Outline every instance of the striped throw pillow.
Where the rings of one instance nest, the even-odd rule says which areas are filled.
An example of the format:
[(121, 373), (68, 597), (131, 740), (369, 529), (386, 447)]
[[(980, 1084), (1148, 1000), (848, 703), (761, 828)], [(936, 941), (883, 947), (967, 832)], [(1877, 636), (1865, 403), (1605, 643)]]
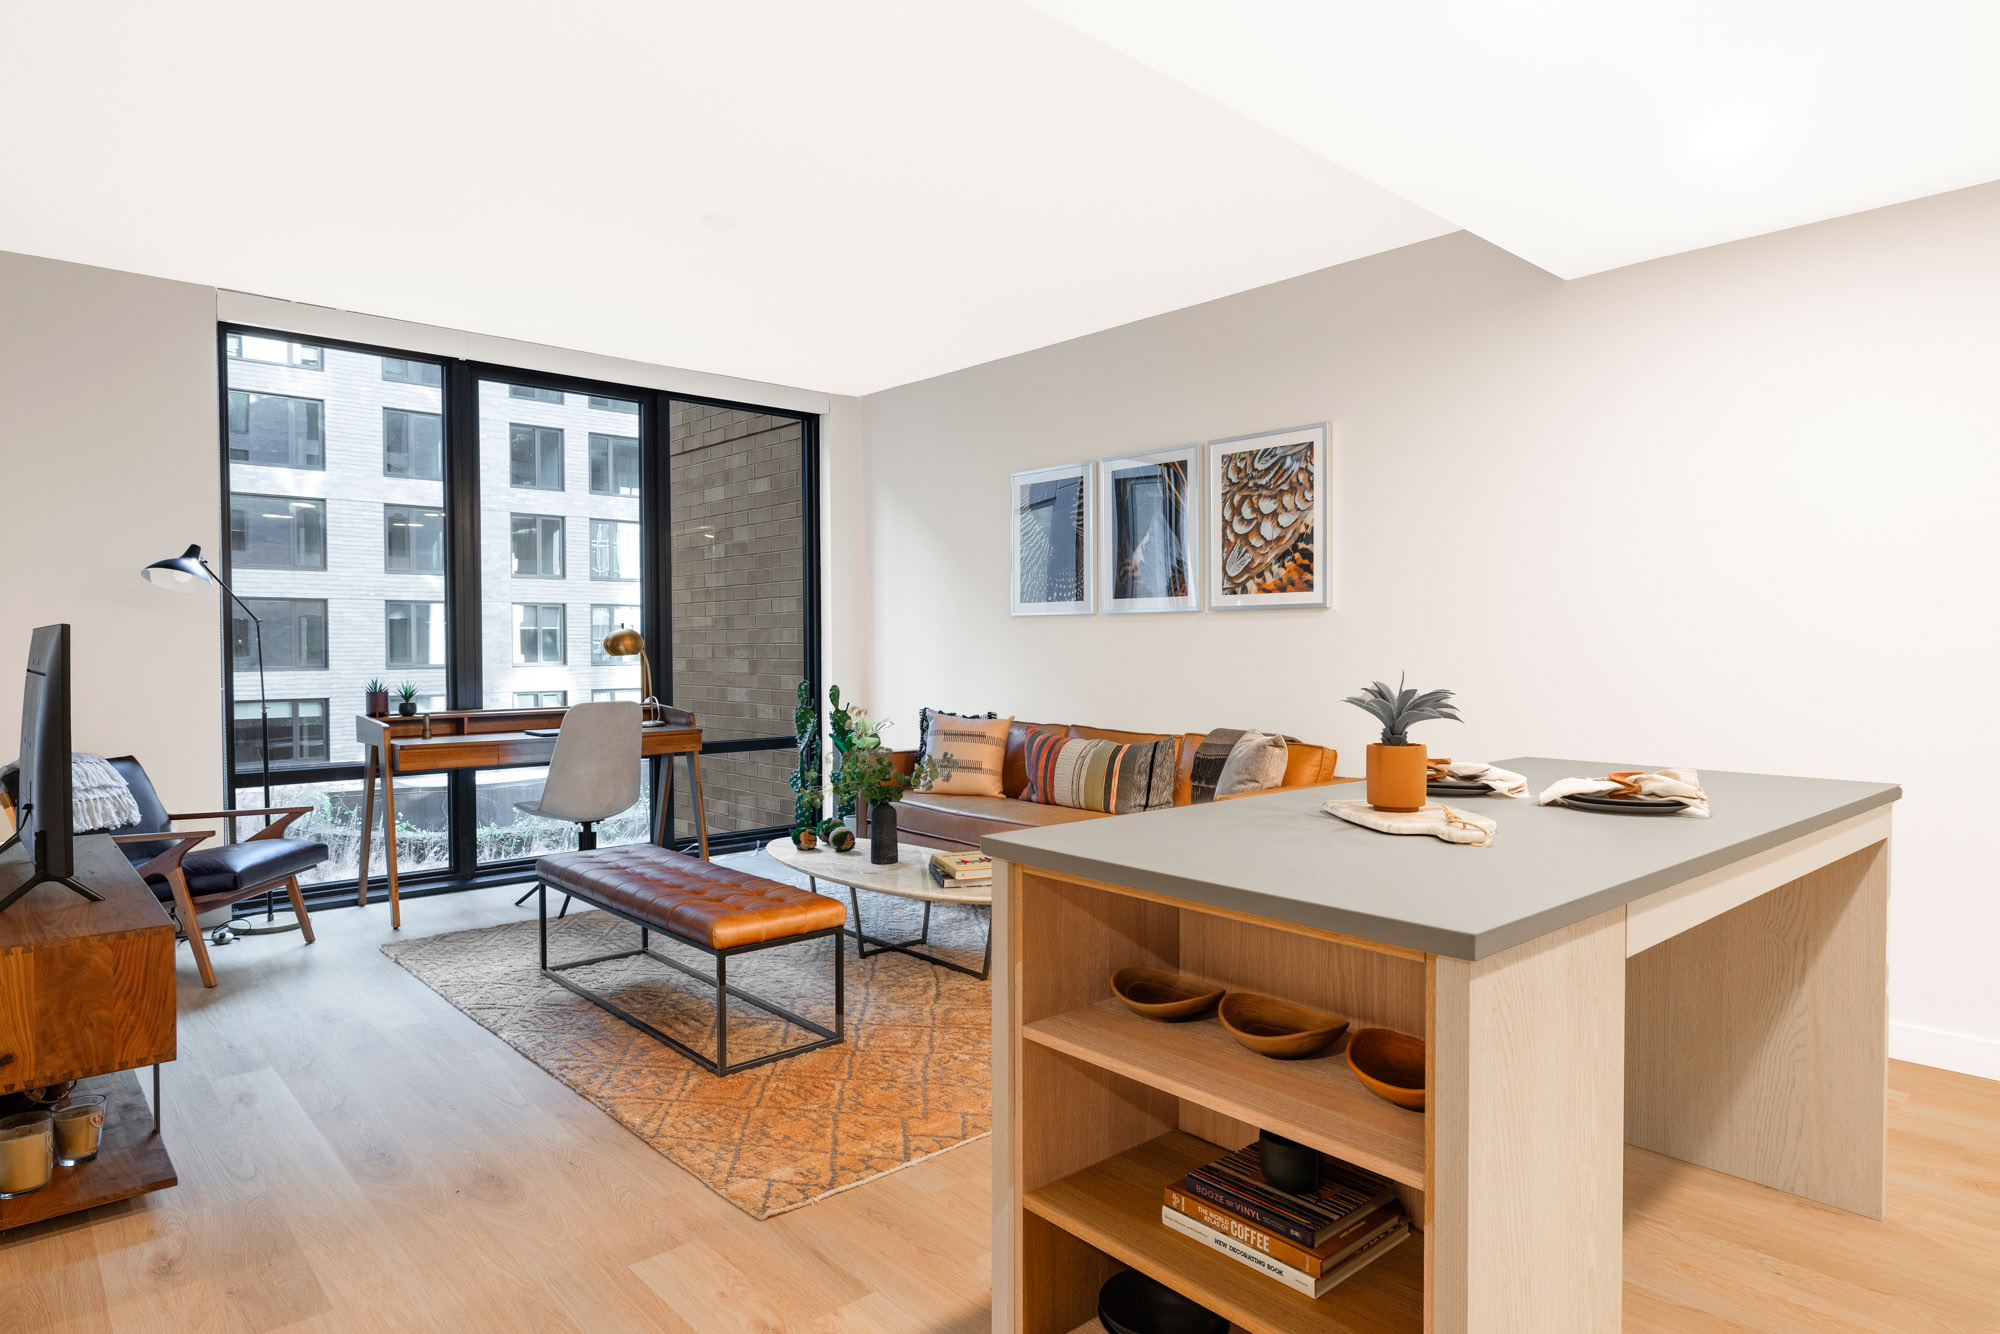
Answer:
[(1005, 753), (1012, 718), (974, 718), (929, 711), (925, 739), (926, 757), (934, 760), (949, 755), (955, 761), (951, 774), (936, 779), (929, 790), (962, 795), (1002, 796)]
[(1024, 799), (1041, 803), (1115, 814), (1172, 806), (1176, 774), (1176, 741), (1171, 736), (1154, 742), (1122, 744), (1106, 740), (1073, 739), (1055, 731), (1033, 732), (1026, 746), (1028, 781)]

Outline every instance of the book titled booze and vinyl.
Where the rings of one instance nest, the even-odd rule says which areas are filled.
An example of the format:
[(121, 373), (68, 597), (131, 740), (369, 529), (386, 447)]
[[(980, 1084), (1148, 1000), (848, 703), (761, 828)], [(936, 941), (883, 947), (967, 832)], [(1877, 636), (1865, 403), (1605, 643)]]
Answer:
[(1165, 1207), (1315, 1280), (1337, 1265), (1356, 1245), (1404, 1215), (1400, 1202), (1392, 1199), (1356, 1216), (1321, 1245), (1309, 1248), (1183, 1191), (1173, 1183), (1163, 1189)]

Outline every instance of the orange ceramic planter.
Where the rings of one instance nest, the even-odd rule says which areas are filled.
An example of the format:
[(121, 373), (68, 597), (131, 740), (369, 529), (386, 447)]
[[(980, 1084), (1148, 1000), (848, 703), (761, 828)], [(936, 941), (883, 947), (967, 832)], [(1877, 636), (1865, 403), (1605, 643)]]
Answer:
[(1420, 809), (1427, 803), (1427, 748), (1420, 743), (1395, 746), (1373, 743), (1367, 746), (1366, 771), (1367, 801), (1376, 809), (1399, 812), (1412, 812)]

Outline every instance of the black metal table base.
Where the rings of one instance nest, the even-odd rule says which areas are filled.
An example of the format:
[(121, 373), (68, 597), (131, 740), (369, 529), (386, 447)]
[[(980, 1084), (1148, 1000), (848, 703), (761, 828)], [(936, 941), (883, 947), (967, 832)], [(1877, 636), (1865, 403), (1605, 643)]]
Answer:
[[(838, 926), (782, 939), (717, 950), (674, 936), (676, 942), (712, 955), (717, 966), (713, 978), (649, 948), (652, 925), (619, 909), (581, 896), (591, 905), (640, 927), (640, 948), (609, 953), (555, 965), (548, 963), (547, 886), (537, 881), (541, 971), (547, 977), (721, 1077), (844, 1042), (844, 954)], [(566, 971), (642, 955), (716, 988), (716, 1054), (713, 1059), (635, 1015), (608, 998), (562, 975)], [(834, 944), (834, 1026), (830, 1029), (727, 982), (727, 963), (731, 957), (820, 939), (831, 939)], [(732, 1065), (728, 1060), (727, 999), (731, 996), (820, 1036), (819, 1040), (781, 1049)]]
[[(932, 901), (924, 900), (923, 930), (919, 936), (903, 942), (888, 941), (866, 935), (856, 888), (848, 885), (855, 923), (854, 929), (845, 933), (855, 939), (858, 959), (867, 960), (888, 952), (900, 953), (912, 958), (983, 980), (989, 980), (991, 960), (991, 911), (988, 907), (986, 942), (981, 966), (977, 969), (913, 948), (919, 945), (929, 945)], [(808, 876), (809, 884), (815, 893), (820, 892), (816, 877)], [(981, 905), (969, 904), (964, 906), (977, 907)]]

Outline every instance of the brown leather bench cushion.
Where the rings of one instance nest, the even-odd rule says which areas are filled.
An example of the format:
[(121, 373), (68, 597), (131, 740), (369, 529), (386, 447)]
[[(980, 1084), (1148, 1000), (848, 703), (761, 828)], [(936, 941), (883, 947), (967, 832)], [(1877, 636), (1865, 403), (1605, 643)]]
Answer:
[(647, 843), (586, 851), (573, 851), (542, 857), (536, 864), (536, 875), (550, 887), (617, 909), (670, 934), (716, 950), (772, 941), (842, 926), (846, 920), (846, 905), (831, 898)]

